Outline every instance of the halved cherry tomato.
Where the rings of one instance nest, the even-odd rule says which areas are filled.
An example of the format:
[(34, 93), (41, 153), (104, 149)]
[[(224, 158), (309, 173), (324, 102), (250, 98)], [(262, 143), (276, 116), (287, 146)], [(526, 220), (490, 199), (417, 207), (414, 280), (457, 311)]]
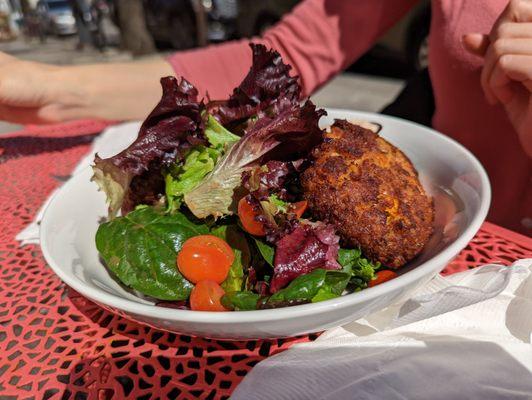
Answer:
[(292, 206), (293, 208), (293, 213), (295, 213), (297, 217), (297, 218), (301, 218), (301, 217), (306, 210), (308, 205), (308, 202), (305, 200), (294, 203)]
[(370, 281), (368, 285), (369, 287), (373, 287), (379, 284), (380, 284), (395, 278), (399, 275), (395, 272), (390, 270), (383, 270), (381, 271), (376, 272), (376, 278)]
[(190, 305), (192, 310), (199, 311), (228, 311), (221, 303), (221, 299), (225, 292), (223, 288), (219, 284), (212, 280), (201, 280), (193, 288), (190, 295)]
[(177, 256), (177, 266), (182, 275), (188, 280), (193, 283), (208, 279), (220, 284), (224, 281), (234, 260), (234, 253), (230, 246), (223, 240), (213, 235), (200, 235), (188, 239), (183, 245)]
[(243, 227), (247, 232), (253, 235), (258, 236), (265, 236), (265, 231), (264, 226), (261, 222), (256, 220), (256, 218), (259, 214), (254, 210), (252, 205), (247, 201), (246, 196), (239, 201), (238, 206), (238, 214)]

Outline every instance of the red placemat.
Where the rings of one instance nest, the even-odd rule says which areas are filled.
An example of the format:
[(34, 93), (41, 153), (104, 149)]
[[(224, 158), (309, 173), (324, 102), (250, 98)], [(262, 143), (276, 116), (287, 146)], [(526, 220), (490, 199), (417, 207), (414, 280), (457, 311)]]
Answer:
[[(20, 247), (13, 237), (29, 223), (47, 196), (69, 174), (79, 159), (86, 153), (95, 134), (105, 127), (104, 123), (83, 122), (43, 127), (31, 127), (15, 134), (0, 137), (0, 208), (2, 212), (0, 223), (0, 384), (0, 398), (27, 399), (88, 399), (127, 398), (142, 399), (191, 398), (210, 399), (227, 398), (248, 371), (263, 358), (281, 351), (298, 342), (312, 340), (315, 336), (276, 340), (227, 342), (195, 338), (156, 330), (108, 313), (65, 286), (46, 265), (38, 246), (31, 245)], [(451, 273), (488, 262), (510, 264), (514, 259), (532, 256), (532, 240), (490, 224), (485, 224), (470, 244), (443, 273)]]

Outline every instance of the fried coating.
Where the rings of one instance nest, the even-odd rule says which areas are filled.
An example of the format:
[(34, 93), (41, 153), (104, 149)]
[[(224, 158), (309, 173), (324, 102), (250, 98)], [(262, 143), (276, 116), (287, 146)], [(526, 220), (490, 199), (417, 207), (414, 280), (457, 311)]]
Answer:
[(312, 156), (313, 164), (302, 173), (301, 180), (304, 196), (314, 217), (334, 225), (344, 244), (348, 246), (359, 246), (368, 258), (389, 267), (398, 268), (416, 256), (422, 249), (431, 235), (434, 212), (432, 199), (425, 192), (418, 178), (418, 173), (408, 158), (398, 149), (372, 131), (343, 120), (336, 120), (321, 145), (314, 149)]

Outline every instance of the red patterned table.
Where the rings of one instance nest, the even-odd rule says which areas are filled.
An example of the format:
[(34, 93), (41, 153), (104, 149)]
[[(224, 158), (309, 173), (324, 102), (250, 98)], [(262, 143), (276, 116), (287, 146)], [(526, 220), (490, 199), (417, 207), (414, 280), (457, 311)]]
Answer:
[[(0, 137), (0, 266), (0, 399), (100, 399), (115, 398), (156, 399), (191, 398), (210, 399), (227, 398), (247, 372), (260, 360), (285, 349), (297, 342), (312, 340), (313, 336), (286, 340), (227, 342), (188, 337), (151, 329), (106, 312), (65, 286), (46, 265), (38, 246), (32, 245), (21, 247), (13, 238), (32, 218), (49, 193), (67, 177), (77, 162), (88, 150), (92, 139), (106, 124), (93, 122), (77, 122), (69, 124), (43, 127), (29, 127), (23, 131)], [(489, 262), (510, 264), (514, 259), (532, 256), (532, 240), (486, 222), (471, 243), (443, 273), (450, 273)]]

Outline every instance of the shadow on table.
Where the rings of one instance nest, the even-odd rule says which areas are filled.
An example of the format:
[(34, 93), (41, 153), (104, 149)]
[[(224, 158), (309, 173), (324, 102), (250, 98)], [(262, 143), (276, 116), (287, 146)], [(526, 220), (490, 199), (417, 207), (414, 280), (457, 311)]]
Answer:
[(91, 143), (99, 133), (95, 133), (76, 136), (60, 137), (21, 136), (15, 137), (0, 138), (0, 164), (9, 160), (27, 156), (36, 155), (49, 152), (58, 152), (75, 147)]
[(180, 395), (190, 398), (198, 397), (211, 399), (227, 397), (252, 367), (266, 357), (279, 353), (293, 344), (314, 339), (317, 335), (283, 339), (239, 341), (228, 341), (200, 338), (168, 332), (144, 325), (106, 311), (70, 288), (67, 295), (78, 311), (98, 326), (84, 322), (83, 331), (77, 333), (82, 337), (80, 344), (90, 339), (95, 344), (82, 352), (90, 355), (71, 368), (70, 374), (60, 376), (56, 379), (66, 385), (72, 399), (78, 391), (87, 393), (88, 398), (123, 398), (142, 398), (155, 392), (162, 398), (175, 398)]

